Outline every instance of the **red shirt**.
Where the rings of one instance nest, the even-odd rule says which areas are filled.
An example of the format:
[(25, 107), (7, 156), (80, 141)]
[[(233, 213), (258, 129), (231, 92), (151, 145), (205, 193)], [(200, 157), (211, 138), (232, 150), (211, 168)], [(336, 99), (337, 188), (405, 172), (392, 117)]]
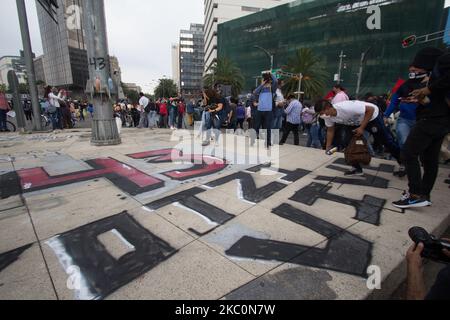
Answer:
[(164, 116), (168, 115), (167, 109), (167, 105), (164, 103), (162, 104), (160, 104), (159, 109), (159, 114)]
[(186, 108), (184, 104), (185, 103), (179, 103), (178, 106), (178, 113), (182, 115), (186, 114), (185, 113)]
[(0, 93), (0, 109), (3, 110), (9, 111), (10, 109), (8, 102), (5, 95), (6, 94)]

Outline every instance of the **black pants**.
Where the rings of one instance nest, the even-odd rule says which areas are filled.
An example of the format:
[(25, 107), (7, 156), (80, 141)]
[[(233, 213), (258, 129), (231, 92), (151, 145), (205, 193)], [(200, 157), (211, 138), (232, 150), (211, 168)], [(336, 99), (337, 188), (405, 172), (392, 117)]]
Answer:
[(290, 133), (293, 132), (294, 134), (294, 144), (297, 146), (299, 146), (300, 142), (299, 135), (299, 124), (294, 124), (287, 122), (286, 121), (286, 126), (284, 131), (283, 136), (280, 142), (280, 144), (285, 144)]
[[(409, 193), (422, 196), (429, 198), (438, 174), (439, 164), (439, 157), (442, 144), (445, 137), (449, 133), (449, 128), (448, 124), (441, 120), (420, 120), (412, 130), (405, 144), (402, 154), (403, 162), (405, 163), (409, 181)], [(419, 157), (421, 157), (424, 169), (423, 176), (422, 175)]]
[[(266, 142), (266, 146), (269, 146), (268, 147), (272, 145), (272, 131), (273, 113), (272, 111), (258, 111), (257, 110), (255, 127), (256, 133), (257, 138), (259, 139), (260, 135), (260, 129), (261, 127), (267, 131)], [(252, 144), (254, 144), (254, 141), (252, 141)]]
[(26, 111), (24, 112), (26, 117), (26, 120), (32, 121), (32, 111), (30, 110), (28, 111)]

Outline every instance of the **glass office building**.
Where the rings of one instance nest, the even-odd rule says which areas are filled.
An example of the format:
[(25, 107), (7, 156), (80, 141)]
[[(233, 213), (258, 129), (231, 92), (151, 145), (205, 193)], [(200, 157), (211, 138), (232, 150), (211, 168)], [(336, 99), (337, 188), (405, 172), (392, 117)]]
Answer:
[(59, 7), (56, 11), (55, 19), (57, 23), (50, 17), (37, 0), (36, 4), (40, 30), (44, 52), (43, 65), (46, 83), (53, 86), (61, 86), (76, 90), (84, 90), (89, 77), (88, 64), (88, 60), (84, 35), (84, 30), (81, 28), (68, 28), (66, 13), (68, 8), (72, 6), (77, 6), (82, 8), (83, 4), (81, 0), (58, 0), (57, 2)]
[[(339, 69), (341, 51), (343, 54), (341, 73), (342, 85), (347, 88), (350, 94), (355, 94), (362, 54), (366, 52), (361, 79), (361, 94), (372, 92), (379, 94), (388, 92), (399, 78), (406, 78), (408, 74), (408, 67), (417, 51), (426, 46), (437, 46), (445, 48), (449, 38), (444, 35), (444, 30), (450, 28), (447, 5), (449, 1), (441, 0), (426, 1), (420, 0), (381, 0), (359, 1), (327, 0), (300, 0), (218, 25), (218, 56), (231, 58), (242, 71), (246, 80), (245, 91), (249, 91), (255, 84), (255, 77), (260, 76), (262, 71), (270, 69), (270, 59), (262, 50), (254, 49), (255, 45), (262, 47), (274, 55), (274, 68), (283, 68), (297, 49), (304, 47), (311, 48), (322, 60), (328, 74), (328, 88), (336, 83), (335, 76)], [(407, 48), (402, 48), (402, 40), (411, 35), (417, 35), (417, 44)], [(367, 12), (370, 5), (377, 5), (380, 10), (379, 20), (381, 24), (377, 26), (376, 11)]]
[(179, 55), (179, 68), (180, 74), (179, 78), (181, 95), (185, 97), (194, 97), (201, 96), (204, 61), (204, 30), (202, 24), (191, 24), (190, 30), (180, 30)]

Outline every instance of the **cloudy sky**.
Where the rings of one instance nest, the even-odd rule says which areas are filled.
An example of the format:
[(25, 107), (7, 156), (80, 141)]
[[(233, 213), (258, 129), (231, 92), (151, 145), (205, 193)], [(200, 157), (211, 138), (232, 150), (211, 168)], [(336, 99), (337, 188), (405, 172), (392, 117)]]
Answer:
[[(203, 0), (105, 0), (106, 14), (108, 29), (109, 48), (110, 54), (118, 57), (122, 70), (123, 82), (135, 82), (142, 86), (145, 91), (151, 91), (151, 81), (160, 78), (164, 75), (171, 77), (172, 73), (171, 60), (171, 44), (178, 42), (179, 30), (189, 28), (190, 23), (203, 23)], [(11, 55), (17, 55), (22, 46), (16, 4), (16, 0), (0, 0), (0, 11), (2, 15), (0, 22), (0, 56)], [(43, 53), (37, 17), (35, 0), (26, 0), (33, 50), (38, 55)]]

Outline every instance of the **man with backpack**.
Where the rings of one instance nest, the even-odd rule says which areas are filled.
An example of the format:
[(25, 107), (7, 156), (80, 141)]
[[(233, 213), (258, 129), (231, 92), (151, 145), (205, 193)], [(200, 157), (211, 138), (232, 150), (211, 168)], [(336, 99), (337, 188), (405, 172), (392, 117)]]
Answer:
[[(315, 112), (324, 120), (327, 127), (327, 134), (326, 149), (328, 154), (332, 148), (333, 141), (335, 136), (335, 128), (336, 124), (344, 125), (346, 131), (350, 131), (358, 138), (363, 136), (366, 131), (370, 132), (380, 140), (386, 146), (393, 157), (398, 161), (400, 160), (400, 148), (384, 124), (384, 120), (377, 105), (370, 103), (359, 101), (346, 101), (334, 104), (327, 100), (319, 100), (315, 106)], [(356, 163), (351, 170), (345, 173), (346, 176), (363, 176), (364, 174), (361, 165)]]

